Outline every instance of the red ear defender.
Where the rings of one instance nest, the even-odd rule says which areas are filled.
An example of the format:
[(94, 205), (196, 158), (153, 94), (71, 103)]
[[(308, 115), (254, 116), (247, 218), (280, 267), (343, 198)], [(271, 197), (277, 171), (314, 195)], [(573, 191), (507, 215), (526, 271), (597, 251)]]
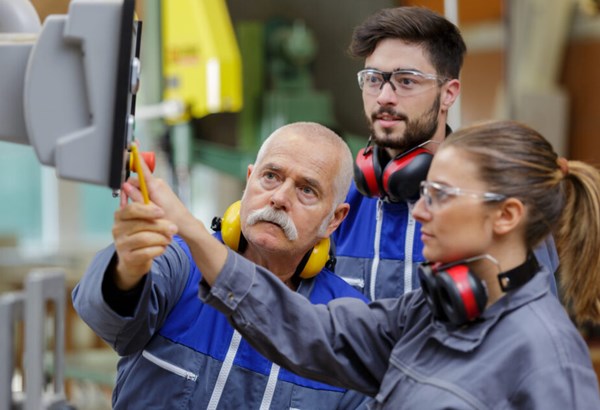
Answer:
[(391, 201), (396, 202), (404, 200), (415, 201), (419, 198), (419, 190), (420, 182), (426, 179), (427, 175), (433, 156), (431, 152), (423, 148), (419, 147), (395, 158), (386, 165), (382, 177), (382, 183), (383, 189), (388, 195)]
[(375, 146), (368, 146), (358, 152), (354, 166), (354, 181), (359, 192), (368, 197), (387, 197), (391, 202), (416, 201), (419, 197), (419, 183), (425, 179), (433, 157), (431, 152), (421, 147), (415, 148), (394, 158), (390, 159), (385, 149)]
[(431, 264), (427, 263), (420, 265), (418, 271), (423, 293), (434, 315), (440, 319), (458, 325), (467, 323), (479, 317), (485, 308), (488, 298), (486, 289), (482, 281), (471, 272), (466, 264), (459, 262), (447, 265)]
[(533, 253), (529, 253), (525, 261), (520, 265), (502, 273), (499, 262), (489, 254), (485, 254), (442, 265), (438, 263), (424, 263), (419, 265), (418, 272), (423, 294), (434, 316), (441, 320), (447, 321), (459, 326), (467, 323), (476, 319), (483, 313), (488, 301), (487, 289), (484, 284), (468, 267), (469, 263), (478, 260), (487, 259), (496, 265), (498, 269), (497, 278), (501, 289), (505, 292), (514, 290), (527, 283), (541, 269)]
[(377, 197), (381, 196), (379, 181), (381, 176), (381, 166), (378, 160), (374, 154), (374, 147), (368, 146), (358, 152), (354, 165), (354, 178), (357, 189), (365, 196), (370, 197)]
[(488, 299), (487, 295), (487, 291), (482, 281), (472, 273), (466, 265), (459, 264), (440, 271), (437, 276), (439, 301), (450, 322), (459, 325), (473, 320), (479, 317), (485, 308)]

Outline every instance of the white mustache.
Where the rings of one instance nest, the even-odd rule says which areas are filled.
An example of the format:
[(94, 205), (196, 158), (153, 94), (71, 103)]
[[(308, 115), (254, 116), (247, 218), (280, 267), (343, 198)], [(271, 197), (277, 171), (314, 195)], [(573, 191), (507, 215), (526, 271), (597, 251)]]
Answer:
[(298, 234), (296, 226), (289, 216), (284, 211), (272, 209), (274, 208), (267, 206), (265, 207), (251, 212), (247, 219), (247, 225), (253, 225), (262, 221), (273, 223), (279, 226), (283, 231), (286, 237), (291, 241), (298, 240)]

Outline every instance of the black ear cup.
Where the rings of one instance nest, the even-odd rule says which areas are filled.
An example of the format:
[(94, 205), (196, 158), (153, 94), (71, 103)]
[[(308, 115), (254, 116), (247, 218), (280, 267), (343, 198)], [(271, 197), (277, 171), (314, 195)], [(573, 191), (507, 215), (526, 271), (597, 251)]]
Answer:
[(433, 157), (432, 153), (421, 147), (411, 150), (390, 160), (386, 150), (373, 145), (360, 150), (356, 158), (354, 166), (354, 180), (358, 190), (364, 195), (370, 197), (387, 197), (391, 202), (416, 201), (419, 196), (419, 183), (425, 179)]
[(393, 202), (398, 202), (403, 200), (416, 201), (419, 197), (420, 182), (426, 179), (427, 175), (433, 156), (429, 151), (423, 148), (418, 148), (403, 155), (397, 157), (390, 161), (384, 168), (382, 178), (382, 183), (383, 189)]
[[(241, 231), (241, 220), (240, 215), (241, 201), (236, 201), (227, 208), (222, 218), (215, 217), (212, 222), (212, 229), (216, 231), (220, 231), (224, 243), (229, 247), (235, 251), (239, 251), (245, 241)], [(324, 238), (319, 241), (307, 254), (301, 262), (297, 270), (300, 277), (306, 279), (316, 276), (328, 263), (332, 263), (330, 252), (330, 238)]]
[(423, 293), (434, 315), (441, 320), (447, 321), (456, 325), (461, 325), (469, 322), (480, 316), (484, 310), (488, 300), (487, 291), (482, 281), (471, 272), (466, 264), (459, 262), (448, 265), (421, 264), (418, 271)]
[(423, 294), (434, 316), (441, 320), (447, 321), (447, 317), (440, 304), (437, 292), (436, 273), (434, 270), (435, 265), (424, 263), (419, 266), (418, 273)]

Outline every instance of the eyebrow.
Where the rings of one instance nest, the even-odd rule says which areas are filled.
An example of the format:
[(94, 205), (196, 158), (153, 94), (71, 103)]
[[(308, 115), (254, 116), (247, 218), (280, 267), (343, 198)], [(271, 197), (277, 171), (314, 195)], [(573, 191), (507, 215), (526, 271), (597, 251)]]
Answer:
[(283, 168), (280, 166), (273, 163), (265, 163), (261, 165), (260, 165), (259, 169), (262, 171), (264, 170), (281, 171)]
[[(323, 192), (323, 187), (317, 179), (303, 176), (302, 175), (299, 179), (300, 182), (313, 188), (320, 193)], [(272, 163), (266, 163), (261, 167), (261, 171), (267, 170), (274, 171), (279, 171), (284, 170), (282, 166)]]
[(385, 71), (375, 67), (367, 66), (363, 68), (366, 69), (368, 69), (380, 71), (385, 72), (407, 71), (416, 71), (421, 73), (425, 73), (423, 71), (417, 68), (403, 67), (399, 68), (395, 68), (391, 71)]

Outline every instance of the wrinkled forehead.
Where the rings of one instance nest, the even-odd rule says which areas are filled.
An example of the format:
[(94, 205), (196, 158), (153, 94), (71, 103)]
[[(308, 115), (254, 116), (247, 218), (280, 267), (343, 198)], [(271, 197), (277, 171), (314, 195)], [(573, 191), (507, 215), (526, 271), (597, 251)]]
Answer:
[(261, 150), (264, 157), (279, 155), (297, 157), (301, 154), (306, 154), (309, 159), (330, 156), (335, 156), (334, 148), (330, 140), (321, 136), (308, 133), (295, 132), (290, 130), (278, 133), (269, 138)]
[(299, 175), (305, 178), (324, 179), (320, 184), (327, 185), (333, 183), (338, 164), (337, 152), (331, 142), (317, 136), (309, 136), (291, 132), (274, 136), (269, 141), (262, 151), (261, 160), (254, 165), (259, 169), (267, 167), (275, 168)]

